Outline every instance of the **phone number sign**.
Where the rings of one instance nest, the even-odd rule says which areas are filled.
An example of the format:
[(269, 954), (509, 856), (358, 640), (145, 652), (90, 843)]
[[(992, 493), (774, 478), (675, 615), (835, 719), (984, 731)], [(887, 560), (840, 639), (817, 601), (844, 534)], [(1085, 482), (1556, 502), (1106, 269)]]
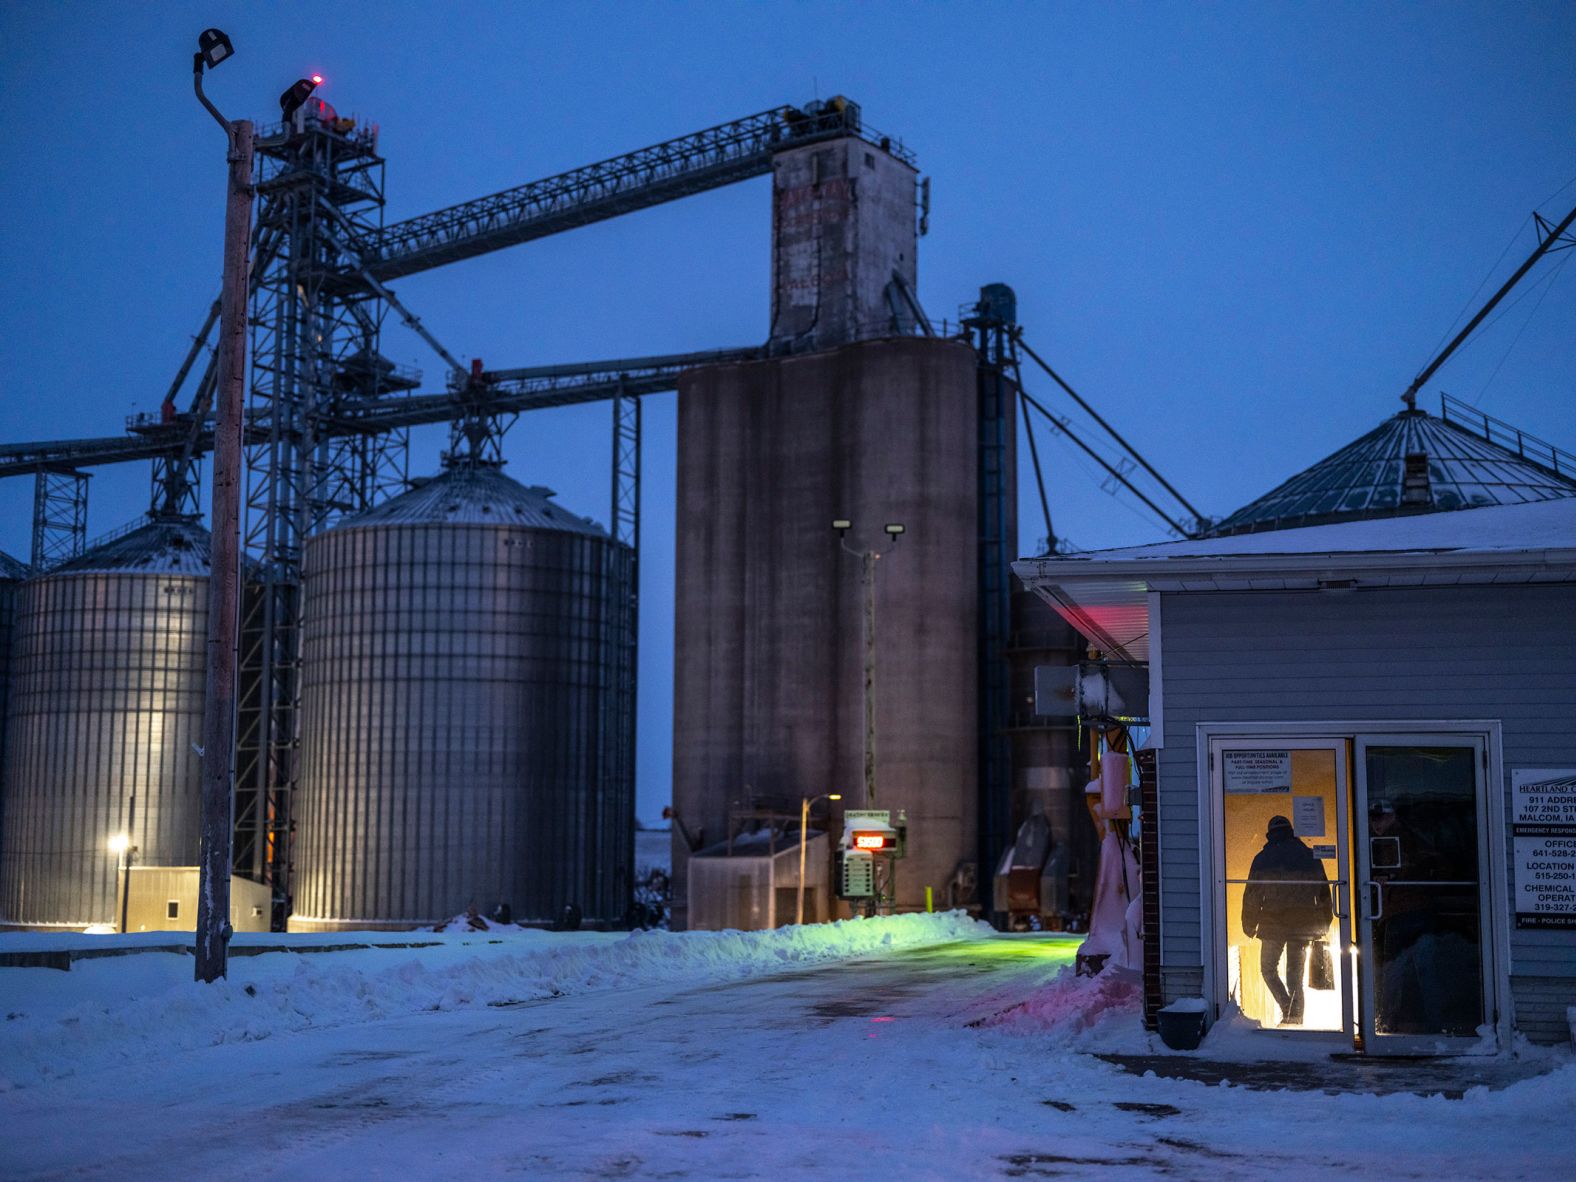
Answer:
[(1515, 915), (1517, 928), (1576, 928), (1576, 769), (1512, 769), (1512, 836), (1514, 852)]

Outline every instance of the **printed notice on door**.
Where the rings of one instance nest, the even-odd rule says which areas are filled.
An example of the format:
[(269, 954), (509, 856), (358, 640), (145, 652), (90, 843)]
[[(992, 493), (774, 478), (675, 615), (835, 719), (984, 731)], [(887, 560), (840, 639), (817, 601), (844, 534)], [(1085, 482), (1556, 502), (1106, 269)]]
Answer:
[(1298, 837), (1326, 837), (1325, 824), (1324, 798), (1320, 796), (1294, 796), (1293, 801), (1293, 819), (1294, 831)]
[(1516, 927), (1521, 928), (1576, 928), (1576, 769), (1512, 769), (1512, 801)]
[(1230, 793), (1289, 793), (1291, 789), (1291, 753), (1286, 750), (1228, 750), (1222, 753), (1224, 791)]

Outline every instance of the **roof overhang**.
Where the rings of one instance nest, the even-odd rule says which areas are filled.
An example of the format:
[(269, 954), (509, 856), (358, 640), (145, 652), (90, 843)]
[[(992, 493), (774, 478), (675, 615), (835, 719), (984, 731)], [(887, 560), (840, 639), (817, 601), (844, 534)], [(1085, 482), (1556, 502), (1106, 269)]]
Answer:
[(1149, 658), (1148, 592), (1308, 592), (1341, 593), (1386, 588), (1555, 583), (1576, 583), (1576, 546), (1520, 550), (1447, 550), (1208, 554), (1139, 557), (1141, 550), (1073, 557), (1023, 559), (1013, 564), (1016, 574), (1085, 637), (1119, 659), (1145, 663)]

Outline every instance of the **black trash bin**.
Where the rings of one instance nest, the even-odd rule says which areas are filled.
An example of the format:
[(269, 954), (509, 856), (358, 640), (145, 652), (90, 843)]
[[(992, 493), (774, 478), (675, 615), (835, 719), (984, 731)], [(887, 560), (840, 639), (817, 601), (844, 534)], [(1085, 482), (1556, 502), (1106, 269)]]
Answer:
[(1185, 1051), (1197, 1049), (1203, 1037), (1205, 1024), (1205, 1013), (1201, 999), (1184, 999), (1158, 1011), (1157, 1016), (1158, 1031), (1164, 1044), (1172, 1050)]

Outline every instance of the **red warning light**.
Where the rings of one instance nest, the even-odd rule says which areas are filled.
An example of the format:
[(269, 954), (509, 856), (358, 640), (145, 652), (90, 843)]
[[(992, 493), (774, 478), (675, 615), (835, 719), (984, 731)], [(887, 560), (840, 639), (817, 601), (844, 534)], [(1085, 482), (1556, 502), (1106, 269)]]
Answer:
[(322, 75), (315, 73), (309, 77), (314, 85), (320, 85), (323, 83), (324, 79)]

